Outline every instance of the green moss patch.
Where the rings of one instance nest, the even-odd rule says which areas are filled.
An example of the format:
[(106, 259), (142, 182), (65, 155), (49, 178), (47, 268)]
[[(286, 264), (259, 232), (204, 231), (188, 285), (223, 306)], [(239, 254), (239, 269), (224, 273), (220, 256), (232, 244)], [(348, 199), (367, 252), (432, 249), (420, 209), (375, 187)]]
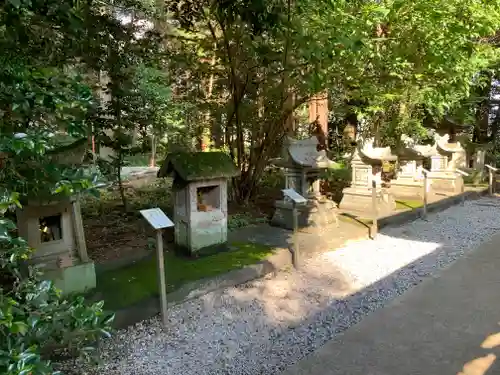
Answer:
[(365, 218), (353, 215), (346, 213), (342, 213), (344, 214), (339, 215), (339, 220), (340, 220), (358, 225), (364, 227), (368, 227), (372, 225), (373, 221), (373, 220), (369, 218)]
[(158, 173), (158, 177), (166, 177), (175, 171), (182, 180), (188, 182), (207, 179), (228, 178), (237, 176), (239, 172), (229, 155), (221, 152), (195, 152), (193, 153), (183, 152), (173, 153), (168, 155)]
[(423, 201), (417, 200), (396, 200), (396, 210), (415, 209), (423, 206)]
[[(188, 282), (215, 276), (236, 269), (259, 262), (264, 259), (272, 253), (273, 248), (264, 245), (248, 243), (230, 243), (231, 251), (216, 254), (196, 259), (178, 257), (170, 253), (165, 253), (165, 265), (167, 285), (167, 292), (171, 292)], [(97, 287), (95, 291), (98, 297), (104, 300), (106, 309), (116, 310), (139, 302), (158, 293), (158, 279), (156, 257), (154, 256), (123, 268), (102, 273), (97, 276)]]

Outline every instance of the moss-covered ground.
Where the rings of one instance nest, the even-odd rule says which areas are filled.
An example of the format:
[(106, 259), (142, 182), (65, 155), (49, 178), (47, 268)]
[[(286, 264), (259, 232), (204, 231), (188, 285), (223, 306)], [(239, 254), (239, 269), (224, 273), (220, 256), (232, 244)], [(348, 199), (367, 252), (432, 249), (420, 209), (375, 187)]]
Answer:
[(399, 210), (413, 209), (418, 208), (423, 206), (423, 201), (421, 200), (396, 200), (396, 209)]
[[(211, 277), (261, 261), (272, 253), (273, 248), (264, 245), (247, 243), (230, 243), (231, 250), (199, 258), (187, 258), (177, 256), (169, 252), (165, 253), (165, 266), (167, 285), (167, 292), (171, 292), (188, 282)], [(113, 311), (139, 302), (158, 293), (158, 275), (156, 257), (154, 256), (119, 269), (103, 272), (97, 276), (97, 287), (95, 291), (96, 295), (105, 301), (105, 307)]]

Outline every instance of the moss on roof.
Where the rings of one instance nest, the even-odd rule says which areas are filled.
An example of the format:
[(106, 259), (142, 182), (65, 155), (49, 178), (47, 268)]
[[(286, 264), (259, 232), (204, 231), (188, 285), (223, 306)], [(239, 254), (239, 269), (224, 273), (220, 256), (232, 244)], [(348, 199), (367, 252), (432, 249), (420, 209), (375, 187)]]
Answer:
[(183, 180), (187, 182), (210, 179), (225, 178), (230, 178), (239, 175), (239, 172), (232, 160), (228, 155), (221, 152), (197, 152), (193, 153), (183, 152), (177, 152), (168, 155), (158, 173), (158, 177), (166, 177), (174, 172)]

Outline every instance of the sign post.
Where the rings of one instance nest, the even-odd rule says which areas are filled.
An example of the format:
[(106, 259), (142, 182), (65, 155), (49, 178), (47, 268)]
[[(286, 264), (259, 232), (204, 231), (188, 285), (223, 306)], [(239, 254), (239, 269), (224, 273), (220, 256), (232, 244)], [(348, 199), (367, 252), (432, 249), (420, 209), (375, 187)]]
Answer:
[(140, 213), (157, 232), (157, 258), (158, 268), (159, 286), (162, 321), (164, 326), (166, 326), (168, 321), (167, 314), (166, 279), (164, 258), (163, 245), (163, 236), (162, 229), (172, 227), (175, 225), (160, 208), (153, 208), (151, 209), (141, 210)]
[(307, 203), (307, 199), (300, 195), (295, 190), (290, 188), (291, 189), (283, 189), (282, 191), (285, 197), (286, 198), (292, 201), (293, 219), (293, 248), (291, 249), (292, 257), (292, 262), (295, 268), (299, 268), (300, 258), (299, 246), (298, 233), (298, 212), (297, 205), (301, 205)]
[(422, 172), (424, 176), (423, 193), (423, 206), (422, 217), (424, 220), (427, 216), (428, 193), (429, 191), (429, 183), (428, 179), (430, 171), (424, 168), (422, 168)]
[[(461, 188), (461, 197), (462, 195), (461, 204), (464, 205), (465, 205), (465, 183), (462, 183)], [(468, 173), (463, 171), (459, 169), (456, 169), (456, 173), (465, 177), (470, 175)]]
[(488, 164), (484, 165), (488, 168), (489, 174), (489, 195), (492, 196), (495, 192), (495, 187), (496, 181), (494, 181), (494, 174), (498, 169)]
[(374, 240), (378, 232), (378, 214), (377, 199), (377, 195), (376, 180), (372, 178), (372, 187), (371, 191), (372, 195), (372, 216), (373, 214), (371, 230), (370, 236)]

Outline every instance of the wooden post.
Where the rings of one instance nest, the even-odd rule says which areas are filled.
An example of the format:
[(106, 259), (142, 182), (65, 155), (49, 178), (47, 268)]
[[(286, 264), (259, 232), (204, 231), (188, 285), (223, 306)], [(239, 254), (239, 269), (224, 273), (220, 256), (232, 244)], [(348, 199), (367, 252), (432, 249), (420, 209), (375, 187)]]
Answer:
[(166, 326), (168, 322), (167, 309), (166, 281), (165, 264), (163, 248), (163, 235), (162, 231), (164, 228), (173, 227), (173, 223), (160, 208), (144, 209), (140, 211), (141, 214), (156, 231), (157, 237), (157, 242), (156, 246), (157, 252), (157, 264), (159, 288), (161, 312), (163, 325)]
[(489, 192), (490, 196), (491, 196), (495, 194), (496, 186), (495, 187), (496, 183), (495, 174), (498, 169), (488, 164), (484, 165), (488, 168), (489, 172)]
[[(461, 205), (464, 206), (465, 204), (465, 184), (462, 178), (461, 193)], [(468, 173), (463, 171), (459, 169), (456, 169), (456, 173), (464, 177), (469, 175)]]
[(494, 189), (493, 184), (493, 170), (489, 168), (489, 195), (492, 196), (494, 192), (493, 189)]
[(78, 250), (77, 251), (81, 261), (85, 263), (90, 261), (88, 256), (85, 238), (84, 229), (81, 213), (81, 210), (78, 198), (75, 198), (75, 200), (71, 202), (72, 216), (73, 226), (75, 234), (75, 239)]
[(428, 193), (428, 172), (425, 170), (423, 170), (424, 177), (423, 196), (423, 215), (422, 215), (424, 219), (427, 217), (427, 213)]
[(373, 215), (371, 231), (371, 238), (374, 239), (378, 232), (378, 220), (377, 199), (376, 182), (373, 178), (372, 181), (372, 209)]
[(462, 199), (461, 203), (463, 207), (465, 204), (465, 183), (463, 182), (461, 186), (461, 193)]
[(298, 228), (298, 212), (295, 201), (293, 201), (293, 241), (292, 262), (293, 264), (296, 269), (299, 268), (300, 257), (299, 250)]
[(157, 258), (158, 264), (159, 284), (160, 300), (161, 306), (161, 310), (163, 325), (166, 326), (168, 322), (167, 309), (167, 302), (166, 279), (164, 258), (163, 247), (163, 236), (162, 229), (157, 229)]

